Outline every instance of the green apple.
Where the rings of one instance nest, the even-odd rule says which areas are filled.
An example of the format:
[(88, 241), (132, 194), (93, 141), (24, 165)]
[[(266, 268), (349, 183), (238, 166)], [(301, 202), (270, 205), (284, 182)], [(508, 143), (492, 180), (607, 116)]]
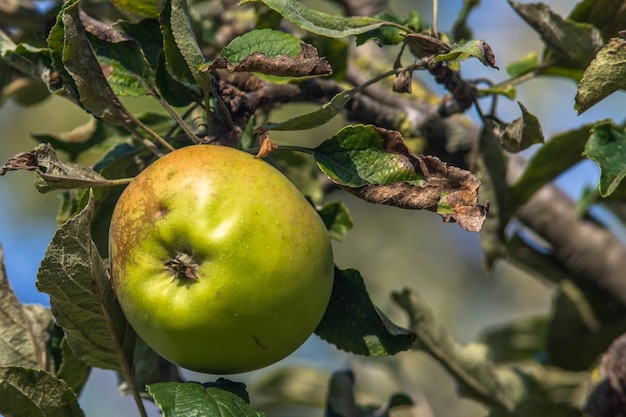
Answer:
[(185, 147), (165, 155), (142, 171), (126, 188), (116, 204), (110, 226), (110, 255), (113, 286), (126, 317), (139, 336), (160, 355), (181, 367), (205, 373), (226, 374), (250, 371), (272, 364), (289, 355), (307, 339), (319, 324), (327, 306), (333, 284), (333, 258), (331, 244), (325, 225), (315, 210), (291, 182), (268, 163), (236, 149), (214, 145), (195, 145)]

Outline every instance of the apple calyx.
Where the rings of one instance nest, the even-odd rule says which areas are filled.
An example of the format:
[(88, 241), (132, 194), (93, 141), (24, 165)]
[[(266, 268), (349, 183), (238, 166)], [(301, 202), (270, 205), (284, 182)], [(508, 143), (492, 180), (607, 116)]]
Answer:
[(175, 279), (180, 279), (187, 280), (198, 281), (198, 277), (196, 273), (197, 268), (200, 266), (196, 263), (191, 255), (187, 253), (177, 253), (174, 258), (164, 263), (164, 266), (170, 270), (174, 276)]

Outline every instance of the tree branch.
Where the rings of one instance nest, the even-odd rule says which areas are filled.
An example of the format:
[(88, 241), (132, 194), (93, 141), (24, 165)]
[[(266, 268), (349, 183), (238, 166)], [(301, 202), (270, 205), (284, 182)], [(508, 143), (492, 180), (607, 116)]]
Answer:
[[(555, 257), (572, 276), (591, 283), (609, 292), (618, 301), (626, 306), (626, 282), (623, 278), (626, 270), (626, 247), (607, 229), (577, 216), (575, 203), (553, 185), (548, 185), (539, 191), (515, 213), (515, 217), (552, 245)], [(465, 169), (469, 168), (471, 157), (478, 139), (479, 127), (457, 117), (442, 117), (437, 106), (408, 96), (390, 93), (376, 84), (357, 95), (345, 106), (343, 114), (349, 121), (374, 125), (387, 129), (399, 130), (405, 136), (420, 136), (426, 140), (427, 148), (424, 153), (435, 156), (447, 163)], [(222, 81), (245, 90), (234, 100), (226, 100), (232, 111), (252, 112), (261, 107), (289, 102), (327, 102), (343, 88), (333, 80), (313, 79), (294, 84), (278, 85), (251, 79), (249, 74), (222, 74)], [(509, 170), (523, 171), (526, 162), (514, 155), (510, 159)], [(361, 78), (352, 71), (349, 78), (356, 82)]]

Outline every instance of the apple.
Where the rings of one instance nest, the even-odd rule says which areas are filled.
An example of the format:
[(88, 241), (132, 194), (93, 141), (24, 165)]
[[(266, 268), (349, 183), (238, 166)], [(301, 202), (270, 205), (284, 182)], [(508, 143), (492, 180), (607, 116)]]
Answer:
[(313, 332), (321, 320), (329, 300), (333, 283), (333, 253), (325, 225), (314, 208), (285, 176), (266, 162), (236, 149), (215, 145), (193, 145), (176, 150), (158, 159), (129, 183), (115, 206), (110, 226), (109, 238), (112, 281), (117, 298), (131, 326), (146, 343), (164, 358), (184, 368), (204, 373), (229, 374), (255, 370), (279, 361), (297, 349)]

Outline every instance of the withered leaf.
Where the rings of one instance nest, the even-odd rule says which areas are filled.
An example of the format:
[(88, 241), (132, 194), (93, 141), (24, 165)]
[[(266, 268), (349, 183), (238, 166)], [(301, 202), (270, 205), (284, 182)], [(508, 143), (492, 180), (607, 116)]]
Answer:
[(218, 58), (212, 63), (203, 68), (203, 71), (208, 71), (220, 68), (225, 68), (232, 72), (256, 72), (264, 74), (277, 76), (298, 77), (324, 75), (328, 75), (332, 73), (330, 65), (326, 59), (318, 56), (316, 48), (306, 43), (300, 43), (301, 50), (300, 53), (294, 57), (283, 55), (278, 55), (274, 57), (269, 57), (260, 52), (255, 52), (249, 55), (237, 64), (233, 65), (227, 58), (223, 57)]
[(488, 211), (488, 204), (478, 204), (479, 179), (472, 173), (456, 167), (449, 166), (436, 157), (413, 154), (406, 146), (400, 133), (371, 126), (357, 125), (347, 127), (314, 150), (314, 155), (320, 167), (335, 183), (348, 192), (366, 201), (378, 204), (385, 204), (407, 209), (424, 209), (438, 213), (447, 222), (456, 222), (466, 231), (480, 232)]
[(107, 185), (110, 181), (100, 175), (87, 166), (71, 163), (64, 163), (59, 160), (52, 146), (48, 143), (39, 145), (31, 151), (18, 154), (12, 158), (0, 168), (0, 176), (9, 171), (18, 170), (36, 171), (35, 186), (42, 194), (53, 190), (60, 190), (89, 187), (103, 185)]

